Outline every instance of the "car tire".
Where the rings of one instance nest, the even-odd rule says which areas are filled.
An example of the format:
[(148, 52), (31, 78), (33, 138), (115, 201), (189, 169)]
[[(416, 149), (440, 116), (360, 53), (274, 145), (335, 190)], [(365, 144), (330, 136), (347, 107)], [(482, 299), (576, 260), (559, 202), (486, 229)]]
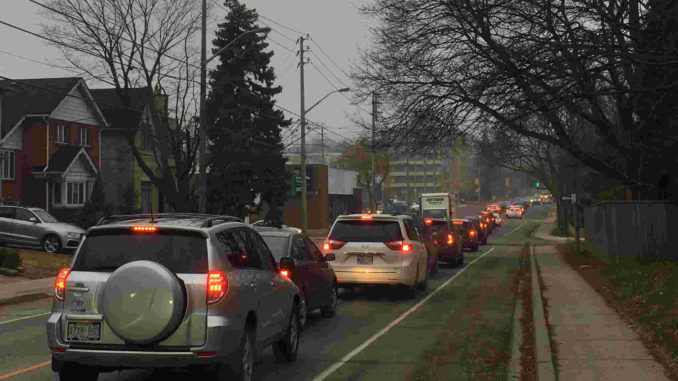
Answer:
[(474, 245), (471, 249), (471, 251), (476, 252), (478, 251), (478, 247), (479, 247), (477, 243), (476, 245)]
[(224, 364), (217, 365), (216, 378), (217, 381), (251, 381), (255, 362), (255, 355), (256, 351), (255, 342), (256, 344), (254, 327), (247, 326), (241, 338), (241, 342), (237, 351), (232, 355), (231, 360)]
[(42, 246), (43, 250), (51, 254), (57, 253), (61, 251), (63, 246), (59, 237), (53, 234), (48, 234), (43, 238), (42, 242)]
[(482, 243), (485, 245), (487, 245), (488, 242), (487, 238), (484, 238)]
[(272, 347), (274, 356), (278, 362), (291, 362), (297, 359), (299, 340), (299, 307), (297, 303), (295, 303), (292, 309), (288, 326), (282, 339), (275, 342)]
[(439, 259), (436, 255), (436, 258), (434, 263), (432, 266), (431, 270), (431, 274), (438, 274), (439, 272)]
[(336, 314), (338, 302), (338, 289), (336, 284), (337, 283), (333, 284), (330, 299), (330, 303), (321, 307), (321, 316), (328, 318), (335, 316)]
[(457, 267), (459, 267), (463, 266), (464, 262), (464, 253), (462, 252), (460, 256), (457, 259), (456, 263)]
[(420, 290), (426, 290), (428, 286), (428, 268), (427, 271), (425, 271), (424, 279), (417, 284), (417, 288)]
[(84, 381), (96, 381), (99, 376), (99, 371), (94, 369), (83, 366), (79, 366), (78, 364), (68, 363), (64, 363), (58, 373), (60, 381), (69, 381), (73, 380)]

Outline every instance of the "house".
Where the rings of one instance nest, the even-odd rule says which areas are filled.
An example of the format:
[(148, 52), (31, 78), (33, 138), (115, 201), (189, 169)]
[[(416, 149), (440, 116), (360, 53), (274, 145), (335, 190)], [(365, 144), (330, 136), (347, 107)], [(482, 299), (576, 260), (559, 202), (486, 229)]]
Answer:
[(167, 97), (158, 89), (156, 94), (148, 87), (128, 89), (129, 105), (125, 108), (115, 88), (92, 89), (91, 92), (109, 123), (109, 127), (102, 131), (102, 178), (104, 185), (106, 200), (124, 212), (161, 212), (167, 209), (162, 193), (150, 180), (138, 164), (129, 144), (127, 134), (131, 134), (145, 163), (153, 170), (158, 168), (152, 150), (153, 126), (151, 112), (160, 113), (165, 112)]
[(59, 218), (67, 219), (77, 212), (89, 198), (93, 184), (101, 169), (101, 131), (105, 129), (107, 123), (83, 79), (78, 77), (52, 78), (9, 80), (0, 80), (0, 159), (1, 195), (4, 200), (18, 201), (24, 204), (45, 208)]

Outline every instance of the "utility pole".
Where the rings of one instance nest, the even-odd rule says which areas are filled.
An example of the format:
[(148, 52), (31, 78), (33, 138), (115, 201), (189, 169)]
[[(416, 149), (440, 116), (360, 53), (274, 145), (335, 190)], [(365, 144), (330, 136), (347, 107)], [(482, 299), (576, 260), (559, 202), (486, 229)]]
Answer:
[(306, 168), (306, 126), (305, 109), (304, 74), (304, 38), (302, 35), (299, 39), (300, 51), (299, 49), (300, 64), (300, 92), (301, 96), (300, 101), (300, 119), (301, 141), (301, 154), (300, 173), (302, 186), (301, 199), (302, 223), (302, 232), (306, 233), (308, 229), (307, 189)]
[(372, 146), (371, 169), (372, 173), (371, 184), (371, 194), (373, 199), (372, 201), (374, 208), (375, 212), (377, 208), (376, 195), (375, 179), (376, 173), (376, 131), (377, 109), (377, 96), (376, 92), (373, 92), (372, 97)]
[(321, 153), (322, 163), (324, 166), (325, 162), (325, 158), (324, 139), (324, 124), (321, 124)]
[(201, 48), (201, 67), (200, 94), (200, 129), (199, 152), (199, 195), (198, 200), (200, 213), (206, 213), (207, 180), (206, 175), (207, 138), (206, 115), (206, 27), (207, 0), (202, 0)]

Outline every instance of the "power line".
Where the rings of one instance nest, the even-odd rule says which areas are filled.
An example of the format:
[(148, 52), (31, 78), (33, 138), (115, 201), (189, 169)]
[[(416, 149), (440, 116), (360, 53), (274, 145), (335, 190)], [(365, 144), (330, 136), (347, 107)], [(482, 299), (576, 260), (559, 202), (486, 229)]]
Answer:
[(273, 43), (281, 47), (291, 53), (296, 53), (293, 49), (286, 46), (282, 44), (274, 39), (269, 35), (268, 37), (267, 35), (267, 39), (271, 40)]
[(259, 14), (260, 17), (283, 28), (287, 29), (287, 30), (300, 35), (306, 35), (308, 34), (300, 31), (299, 31), (287, 26), (273, 20), (261, 14)]
[(348, 78), (351, 78), (351, 76), (338, 65), (324, 50), (315, 40), (316, 39), (311, 38), (311, 40), (320, 50), (335, 66), (338, 69)]
[(324, 62), (323, 60), (312, 51), (310, 52), (336, 80), (345, 87), (350, 87), (340, 79)]
[(326, 81), (337, 91), (350, 103), (351, 102), (350, 100), (343, 92), (339, 91), (339, 90), (338, 86), (336, 86), (329, 80), (327, 76), (325, 76), (322, 72), (315, 64), (311, 62), (311, 64)]

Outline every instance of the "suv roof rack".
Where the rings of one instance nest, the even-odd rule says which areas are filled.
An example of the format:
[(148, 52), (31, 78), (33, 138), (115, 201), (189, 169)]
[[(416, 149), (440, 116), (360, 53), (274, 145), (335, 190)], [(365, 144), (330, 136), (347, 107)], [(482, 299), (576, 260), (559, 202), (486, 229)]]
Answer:
[(186, 213), (142, 213), (140, 214), (118, 215), (105, 216), (99, 219), (95, 226), (138, 219), (144, 219), (148, 218), (153, 220), (163, 218), (204, 218), (205, 220), (200, 227), (209, 227), (213, 226), (213, 222), (221, 220), (223, 222), (243, 222), (239, 218), (232, 216), (222, 216), (210, 214)]

